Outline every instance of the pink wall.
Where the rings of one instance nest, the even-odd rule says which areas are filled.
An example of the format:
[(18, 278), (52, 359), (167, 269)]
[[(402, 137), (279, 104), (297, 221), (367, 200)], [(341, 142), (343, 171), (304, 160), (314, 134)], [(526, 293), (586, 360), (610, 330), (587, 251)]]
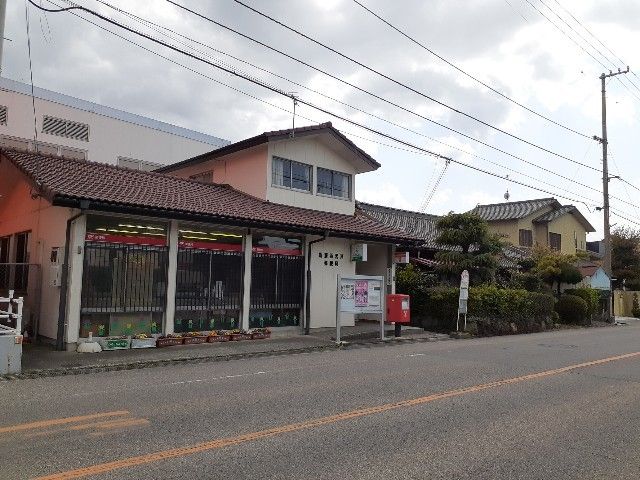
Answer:
[(213, 170), (213, 179), (215, 183), (228, 184), (239, 190), (262, 199), (266, 199), (268, 179), (267, 164), (267, 144), (215, 159), (206, 161), (199, 164), (185, 167), (169, 174), (181, 178), (188, 178), (193, 175)]
[(30, 263), (40, 265), (41, 286), (33, 282), (29, 282), (29, 295), (35, 296), (40, 287), (40, 334), (55, 339), (60, 288), (51, 286), (50, 276), (51, 272), (50, 254), (52, 247), (64, 247), (65, 237), (66, 221), (71, 214), (71, 209), (51, 206), (49, 202), (39, 197), (31, 198), (32, 188), (23, 175), (9, 161), (2, 159), (0, 166), (0, 237), (31, 230), (29, 246)]

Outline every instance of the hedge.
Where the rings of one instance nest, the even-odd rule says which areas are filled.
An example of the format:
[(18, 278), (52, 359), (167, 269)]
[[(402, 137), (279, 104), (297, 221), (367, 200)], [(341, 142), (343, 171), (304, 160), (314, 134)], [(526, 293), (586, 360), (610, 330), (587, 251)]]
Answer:
[(587, 314), (590, 319), (599, 312), (600, 306), (600, 294), (598, 290), (591, 288), (578, 288), (576, 289), (568, 289), (564, 291), (565, 294), (570, 295), (576, 296), (582, 298), (586, 302), (587, 306)]
[(575, 295), (566, 294), (561, 296), (555, 306), (555, 309), (559, 316), (561, 323), (574, 324), (585, 324), (590, 323), (589, 307), (586, 301)]
[[(494, 286), (480, 286), (469, 288), (468, 316), (476, 321), (481, 320), (503, 325), (508, 325), (508, 329), (520, 331), (536, 331), (544, 328), (543, 323), (550, 322), (554, 315), (554, 305), (555, 301), (552, 295), (527, 291), (523, 289), (501, 289)], [(433, 330), (450, 331), (455, 329), (459, 294), (459, 289), (454, 287), (433, 287), (423, 289), (417, 293), (418, 298), (412, 298), (412, 304), (411, 313), (414, 324)], [(502, 334), (510, 332), (501, 327)]]

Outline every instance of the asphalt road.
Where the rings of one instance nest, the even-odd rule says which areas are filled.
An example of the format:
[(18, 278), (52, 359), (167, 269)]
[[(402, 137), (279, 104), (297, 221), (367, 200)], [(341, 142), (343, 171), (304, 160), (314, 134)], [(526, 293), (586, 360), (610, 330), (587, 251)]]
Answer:
[(149, 479), (524, 479), (639, 479), (640, 471), (640, 324), (482, 339), (361, 348), (305, 354), (20, 381), (0, 382), (0, 477), (4, 480), (48, 476), (52, 478)]

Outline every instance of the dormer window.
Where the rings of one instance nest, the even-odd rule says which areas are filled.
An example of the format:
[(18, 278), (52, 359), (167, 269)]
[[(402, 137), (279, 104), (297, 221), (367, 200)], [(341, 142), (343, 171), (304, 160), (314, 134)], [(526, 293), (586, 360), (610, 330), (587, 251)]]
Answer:
[(311, 166), (306, 164), (297, 162), (279, 157), (273, 157), (272, 166), (272, 183), (274, 186), (310, 192), (311, 188)]
[(351, 199), (351, 175), (331, 170), (321, 168), (317, 168), (317, 194), (326, 195), (346, 199)]

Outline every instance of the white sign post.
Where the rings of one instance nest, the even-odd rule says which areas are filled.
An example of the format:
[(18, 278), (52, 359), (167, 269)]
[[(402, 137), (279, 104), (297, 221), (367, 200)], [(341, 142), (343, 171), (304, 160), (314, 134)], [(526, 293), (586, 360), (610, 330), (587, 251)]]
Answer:
[(340, 313), (352, 313), (356, 314), (367, 313), (371, 313), (380, 314), (380, 338), (384, 340), (385, 300), (384, 276), (373, 276), (355, 275), (345, 276), (337, 274), (336, 322), (336, 343), (341, 343), (340, 331), (341, 327)]
[(466, 270), (464, 270), (461, 275), (458, 312), (456, 326), (456, 331), (459, 331), (459, 325), (460, 315), (463, 314), (464, 316), (464, 330), (466, 330), (467, 308), (468, 299), (469, 291), (468, 293), (469, 285), (469, 272)]

